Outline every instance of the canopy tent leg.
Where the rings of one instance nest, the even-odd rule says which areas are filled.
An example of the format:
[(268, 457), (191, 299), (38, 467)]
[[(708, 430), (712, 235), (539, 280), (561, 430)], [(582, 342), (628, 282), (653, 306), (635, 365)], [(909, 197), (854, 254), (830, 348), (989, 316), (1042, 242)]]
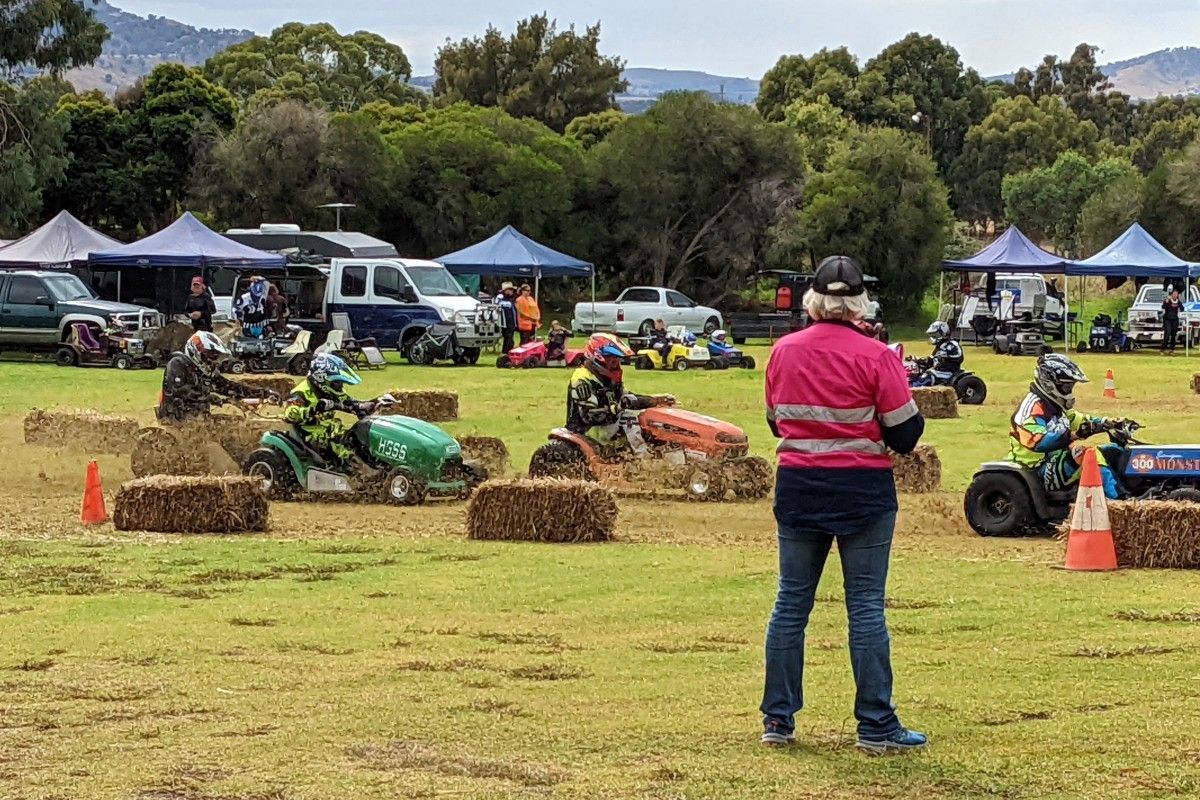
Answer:
[(1070, 337), (1069, 332), (1070, 328), (1069, 323), (1069, 310), (1070, 306), (1069, 293), (1069, 279), (1064, 273), (1063, 294), (1063, 325), (1064, 353), (1069, 356), (1070, 348), (1069, 341)]
[(119, 268), (117, 271), (117, 289), (116, 302), (122, 302), (121, 291), (121, 271)]
[(535, 273), (534, 299), (538, 300), (539, 296), (540, 280), (541, 272), (539, 268)]

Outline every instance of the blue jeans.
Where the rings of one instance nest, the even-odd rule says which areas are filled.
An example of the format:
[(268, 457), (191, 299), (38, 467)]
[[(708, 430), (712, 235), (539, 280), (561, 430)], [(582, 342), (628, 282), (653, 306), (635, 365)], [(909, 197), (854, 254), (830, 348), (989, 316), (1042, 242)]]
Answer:
[(794, 731), (794, 714), (803, 707), (803, 679), (805, 631), (828, 553), (836, 538), (841, 563), (849, 627), (850, 662), (857, 687), (855, 709), (859, 735), (874, 738), (889, 735), (902, 727), (892, 704), (893, 678), (890, 661), (890, 640), (884, 617), (885, 587), (896, 515), (893, 511), (880, 517), (859, 533), (836, 536), (780, 527), (779, 544), (780, 573), (778, 594), (767, 632), (765, 648), (765, 685), (762, 707), (764, 725), (773, 721), (786, 732)]

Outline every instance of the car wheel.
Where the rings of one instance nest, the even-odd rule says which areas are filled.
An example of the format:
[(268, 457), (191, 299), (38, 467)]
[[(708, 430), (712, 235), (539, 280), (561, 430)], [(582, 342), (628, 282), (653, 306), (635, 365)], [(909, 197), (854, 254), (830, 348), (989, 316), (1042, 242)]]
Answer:
[(639, 335), (644, 337), (649, 336), (652, 332), (655, 324), (653, 320), (647, 319), (640, 324), (638, 330)]
[(715, 317), (710, 317), (705, 322), (703, 327), (704, 333), (707, 336), (720, 327), (720, 321)]
[(250, 477), (258, 478), (265, 494), (272, 499), (284, 500), (290, 498), (294, 492), (300, 488), (293, 469), (286, 456), (276, 450), (264, 447), (256, 450), (248, 457), (243, 470), (244, 474)]
[(955, 386), (959, 402), (966, 405), (978, 405), (983, 403), (987, 393), (985, 381), (974, 375), (969, 375), (960, 379)]
[(1015, 473), (995, 472), (985, 472), (976, 475), (969, 486), (964, 499), (964, 511), (969, 525), (981, 536), (1009, 536), (1019, 534), (1034, 522), (1034, 514), (1028, 488), (1021, 477)]

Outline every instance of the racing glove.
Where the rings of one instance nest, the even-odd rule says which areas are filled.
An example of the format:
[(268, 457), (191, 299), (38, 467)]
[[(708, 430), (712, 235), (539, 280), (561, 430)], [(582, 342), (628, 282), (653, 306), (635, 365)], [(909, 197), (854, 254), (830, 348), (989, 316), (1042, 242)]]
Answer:
[(322, 398), (318, 400), (317, 407), (318, 412), (327, 412), (341, 410), (341, 404), (335, 400), (327, 398)]

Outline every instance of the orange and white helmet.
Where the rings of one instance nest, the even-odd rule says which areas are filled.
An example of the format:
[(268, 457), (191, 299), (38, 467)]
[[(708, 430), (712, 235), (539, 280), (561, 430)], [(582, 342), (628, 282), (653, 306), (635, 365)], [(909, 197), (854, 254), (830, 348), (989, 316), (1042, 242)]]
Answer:
[(606, 333), (596, 333), (590, 337), (584, 349), (585, 363), (594, 374), (615, 381), (620, 381), (622, 374), (621, 366), (623, 359), (633, 356), (632, 350), (627, 346), (615, 335)]

